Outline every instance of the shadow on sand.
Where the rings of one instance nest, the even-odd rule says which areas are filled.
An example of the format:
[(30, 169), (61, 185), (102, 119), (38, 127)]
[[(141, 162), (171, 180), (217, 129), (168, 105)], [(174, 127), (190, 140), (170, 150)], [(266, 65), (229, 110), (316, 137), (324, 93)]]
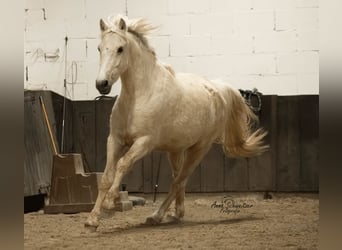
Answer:
[(196, 221), (190, 221), (186, 220), (180, 221), (167, 221), (157, 225), (149, 225), (144, 223), (129, 225), (125, 227), (117, 227), (107, 228), (103, 230), (100, 229), (97, 233), (98, 236), (112, 234), (120, 233), (120, 234), (124, 233), (125, 234), (141, 232), (148, 230), (169, 230), (176, 229), (193, 227), (207, 225), (215, 226), (216, 225), (226, 225), (240, 223), (250, 221), (263, 220), (263, 218), (251, 216), (247, 216), (249, 217), (233, 218), (216, 220)]

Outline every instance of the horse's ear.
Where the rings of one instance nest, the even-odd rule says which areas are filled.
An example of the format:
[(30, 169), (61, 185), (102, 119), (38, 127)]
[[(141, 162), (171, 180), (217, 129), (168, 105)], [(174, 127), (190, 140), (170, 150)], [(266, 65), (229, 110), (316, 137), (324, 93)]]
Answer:
[(120, 30), (125, 31), (127, 31), (127, 26), (125, 20), (122, 18), (120, 18), (118, 26)]
[(100, 19), (100, 28), (102, 32), (108, 29), (108, 27), (103, 20), (104, 19)]

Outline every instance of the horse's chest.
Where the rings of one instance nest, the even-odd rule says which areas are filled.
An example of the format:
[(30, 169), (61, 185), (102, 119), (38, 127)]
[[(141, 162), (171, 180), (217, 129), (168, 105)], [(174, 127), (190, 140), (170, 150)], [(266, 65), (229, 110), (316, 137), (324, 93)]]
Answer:
[(113, 116), (112, 123), (112, 131), (116, 136), (123, 143), (127, 145), (131, 145), (134, 141), (137, 138), (143, 135), (146, 133), (145, 128), (148, 127), (145, 122), (141, 119), (137, 119), (140, 117), (138, 116)]
[(133, 132), (125, 127), (121, 127), (119, 128), (117, 127), (112, 130), (112, 131), (115, 136), (120, 142), (121, 144), (126, 145), (128, 146), (133, 144), (134, 140), (136, 137)]

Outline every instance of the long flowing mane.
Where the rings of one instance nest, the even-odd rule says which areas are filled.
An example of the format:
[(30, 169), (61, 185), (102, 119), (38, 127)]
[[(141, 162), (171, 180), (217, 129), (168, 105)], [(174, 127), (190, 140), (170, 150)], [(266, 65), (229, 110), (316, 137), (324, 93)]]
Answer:
[(154, 55), (156, 55), (154, 48), (150, 46), (147, 36), (157, 29), (158, 27), (153, 25), (150, 23), (144, 18), (132, 19), (128, 19), (128, 16), (118, 15), (116, 16), (109, 16), (106, 21), (106, 23), (109, 27), (109, 31), (117, 32), (117, 24), (121, 18), (124, 19), (127, 25), (127, 31), (133, 35), (141, 46), (149, 51)]

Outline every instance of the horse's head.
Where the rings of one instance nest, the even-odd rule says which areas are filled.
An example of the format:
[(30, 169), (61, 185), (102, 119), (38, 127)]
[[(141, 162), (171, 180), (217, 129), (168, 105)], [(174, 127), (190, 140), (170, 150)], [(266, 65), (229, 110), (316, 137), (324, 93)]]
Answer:
[(126, 38), (127, 26), (125, 20), (122, 18), (118, 18), (113, 25), (109, 26), (101, 19), (100, 21), (101, 37), (101, 41), (98, 47), (100, 55), (100, 66), (98, 76), (96, 80), (96, 87), (101, 94), (108, 94), (111, 90), (112, 85), (117, 81), (121, 74), (127, 70), (128, 66), (128, 59), (129, 57), (127, 47), (128, 42)]

